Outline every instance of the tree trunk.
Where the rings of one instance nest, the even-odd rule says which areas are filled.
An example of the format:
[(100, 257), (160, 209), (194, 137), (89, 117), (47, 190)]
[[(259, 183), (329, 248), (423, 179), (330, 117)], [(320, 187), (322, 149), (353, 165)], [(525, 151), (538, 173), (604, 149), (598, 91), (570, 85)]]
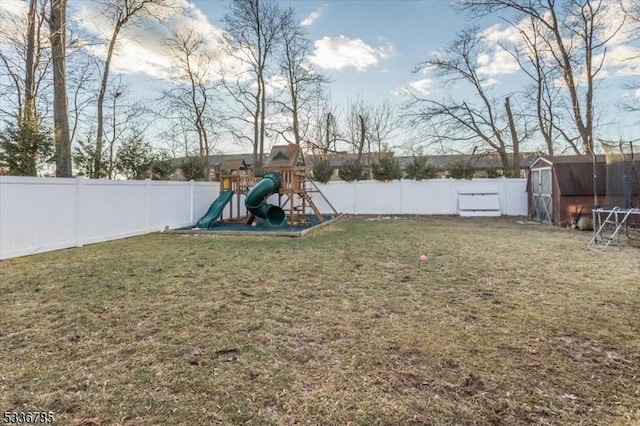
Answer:
[(325, 159), (328, 159), (328, 152), (330, 149), (330, 145), (331, 141), (330, 137), (331, 129), (331, 123), (332, 115), (329, 111), (329, 113), (327, 113), (326, 126), (326, 143), (324, 147), (323, 153)]
[(259, 84), (261, 85), (260, 114), (260, 132), (259, 155), (259, 168), (261, 172), (263, 169), (264, 149), (265, 131), (266, 109), (266, 89), (263, 72), (259, 78)]
[(357, 149), (357, 162), (360, 163), (364, 147), (365, 141), (365, 136), (366, 128), (364, 119), (362, 115), (358, 115), (360, 127), (360, 138)]
[(506, 97), (505, 101), (505, 105), (511, 136), (513, 148), (512, 173), (512, 177), (520, 177), (520, 160), (519, 145), (519, 141), (516, 128), (511, 109), (509, 97)]
[(96, 142), (94, 164), (93, 170), (94, 178), (100, 178), (102, 171), (102, 154), (103, 144), (104, 122), (104, 100), (106, 93), (111, 60), (118, 35), (122, 25), (122, 21), (118, 21), (114, 29), (110, 42), (104, 67), (97, 104), (97, 121)]
[(54, 132), (56, 156), (56, 176), (61, 177), (72, 177), (71, 156), (71, 149), (69, 136), (68, 107), (66, 92), (66, 8), (67, 0), (51, 0), (51, 18), (49, 22), (51, 43), (54, 87)]
[(35, 96), (36, 89), (35, 84), (35, 62), (34, 58), (35, 52), (35, 40), (36, 18), (36, 0), (31, 0), (29, 6), (28, 19), (27, 42), (25, 65), (26, 72), (25, 77), (25, 104), (22, 118), (26, 122), (31, 124), (29, 125), (35, 124), (36, 115)]

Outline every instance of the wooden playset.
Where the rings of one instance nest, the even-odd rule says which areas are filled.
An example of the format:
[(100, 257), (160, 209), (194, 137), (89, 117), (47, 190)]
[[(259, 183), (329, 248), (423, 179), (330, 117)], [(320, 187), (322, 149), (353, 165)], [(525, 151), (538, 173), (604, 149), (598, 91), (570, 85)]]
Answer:
[[(308, 224), (310, 216), (315, 216), (320, 224), (326, 220), (312, 199), (310, 193), (318, 193), (332, 210), (337, 214), (336, 210), (308, 176), (309, 169), (305, 164), (302, 150), (295, 144), (273, 146), (263, 168), (265, 173), (264, 177), (256, 177), (249, 166), (240, 158), (225, 159), (220, 168), (220, 195), (213, 203), (206, 215), (198, 221), (196, 227), (210, 229), (221, 216), (225, 207), (229, 205), (229, 221), (243, 221), (250, 225), (259, 217), (264, 217), (267, 224), (274, 228)], [(272, 194), (277, 194), (277, 205), (264, 203)], [(276, 226), (269, 221), (273, 213), (278, 217)], [(242, 204), (243, 196), (246, 208)], [(272, 214), (266, 214), (270, 210)]]

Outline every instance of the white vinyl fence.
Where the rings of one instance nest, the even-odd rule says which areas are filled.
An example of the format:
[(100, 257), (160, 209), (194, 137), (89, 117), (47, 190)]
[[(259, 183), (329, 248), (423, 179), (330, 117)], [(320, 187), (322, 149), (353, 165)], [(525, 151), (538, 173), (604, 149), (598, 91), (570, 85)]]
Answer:
[[(470, 210), (474, 210), (474, 215), (527, 215), (526, 179), (501, 179), (475, 179), (471, 180), (437, 179), (421, 181), (402, 180), (389, 182), (365, 181), (350, 183), (337, 181), (318, 186), (326, 197), (339, 212), (353, 214), (398, 214), (455, 215), (462, 214), (461, 198), (473, 196), (478, 200), (467, 204)], [(311, 195), (323, 213), (330, 213), (330, 209), (317, 193)], [(486, 203), (488, 197), (500, 204)], [(474, 204), (478, 205), (475, 211)]]
[[(122, 238), (163, 230), (166, 226), (172, 229), (193, 225), (207, 210), (210, 204), (219, 195), (219, 184), (215, 182), (115, 181), (78, 178), (0, 177), (0, 259), (4, 259)], [(389, 182), (365, 181), (352, 183), (332, 182), (317, 185), (338, 212), (350, 214), (454, 214), (477, 215), (527, 215), (526, 179), (479, 179), (469, 180), (435, 179), (424, 181), (411, 181), (405, 180)], [(331, 213), (331, 209), (318, 193), (311, 193), (313, 199), (323, 213)], [(222, 217), (228, 217), (228, 206)]]
[(177, 228), (193, 224), (207, 208), (218, 192), (218, 183), (181, 182), (92, 180), (81, 178), (57, 178), (11, 177), (0, 176), (0, 259), (15, 257), (116, 239), (162, 230), (166, 226)]

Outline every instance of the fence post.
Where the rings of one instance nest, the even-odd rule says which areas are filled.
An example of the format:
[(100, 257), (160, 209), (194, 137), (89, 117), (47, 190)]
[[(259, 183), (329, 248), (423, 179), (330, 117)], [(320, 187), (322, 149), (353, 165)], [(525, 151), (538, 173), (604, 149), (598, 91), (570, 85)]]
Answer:
[(194, 224), (194, 211), (195, 207), (194, 205), (195, 201), (195, 197), (194, 193), (195, 187), (194, 189), (195, 182), (192, 180), (190, 180), (190, 217), (190, 224)]
[(500, 199), (501, 205), (501, 215), (506, 215), (508, 210), (507, 207), (507, 203), (508, 197), (507, 192), (508, 188), (506, 176), (502, 176), (502, 186)]
[(358, 215), (357, 202), (357, 191), (358, 181), (353, 181), (351, 184), (353, 188), (353, 210), (354, 214)]
[(400, 195), (400, 214), (404, 214), (404, 182), (403, 184), (404, 179), (400, 178), (400, 191), (399, 189)]
[(75, 239), (77, 247), (82, 247), (84, 238), (82, 234), (83, 228), (83, 218), (84, 214), (82, 206), (84, 205), (84, 186), (85, 180), (84, 176), (76, 176), (75, 184)]
[(145, 180), (144, 199), (145, 207), (145, 232), (150, 232), (150, 227), (151, 205), (151, 179), (147, 178)]
[[(457, 187), (454, 189), (456, 189), (456, 193), (455, 198), (452, 193), (454, 185), (453, 184), (454, 179), (453, 179), (449, 177), (445, 179), (447, 179), (448, 187), (448, 206), (449, 213), (450, 215), (454, 215), (458, 213), (457, 208)], [(455, 205), (454, 202), (454, 198), (455, 200)]]

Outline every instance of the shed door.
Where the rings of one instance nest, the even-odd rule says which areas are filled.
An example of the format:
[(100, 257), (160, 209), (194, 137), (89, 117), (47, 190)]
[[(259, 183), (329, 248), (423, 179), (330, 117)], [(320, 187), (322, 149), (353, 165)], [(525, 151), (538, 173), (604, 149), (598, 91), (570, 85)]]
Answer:
[(539, 169), (535, 169), (531, 171), (532, 177), (532, 196), (533, 218), (541, 222), (551, 223), (553, 215), (552, 214), (552, 172), (551, 168), (543, 168)]

